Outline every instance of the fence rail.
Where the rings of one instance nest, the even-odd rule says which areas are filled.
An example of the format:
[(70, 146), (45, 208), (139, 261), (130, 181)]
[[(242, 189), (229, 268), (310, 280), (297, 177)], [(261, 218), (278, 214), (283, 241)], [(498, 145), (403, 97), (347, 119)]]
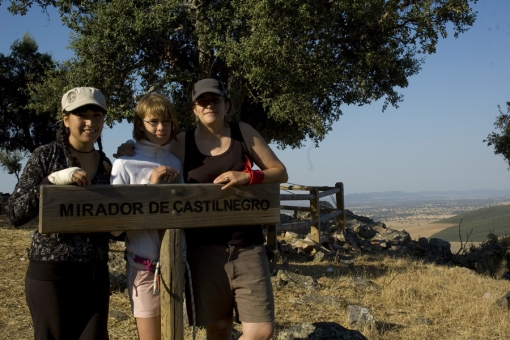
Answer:
[[(342, 182), (337, 182), (334, 187), (320, 186), (321, 187), (294, 185), (284, 185), (280, 186), (280, 190), (289, 191), (306, 191), (309, 193), (303, 194), (296, 193), (286, 194), (280, 194), (280, 202), (285, 201), (308, 201), (310, 206), (302, 206), (284, 205), (280, 203), (280, 210), (287, 210), (305, 212), (310, 212), (310, 220), (297, 222), (280, 224), (281, 227), (290, 228), (310, 227), (310, 234), (313, 241), (319, 242), (320, 234), (320, 229), (321, 223), (332, 219), (336, 219), (338, 226), (343, 231), (345, 227), (344, 200), (344, 191)], [(276, 247), (276, 225), (269, 225), (267, 232), (267, 245)], [(324, 197), (335, 195), (336, 208), (320, 207), (320, 199)]]

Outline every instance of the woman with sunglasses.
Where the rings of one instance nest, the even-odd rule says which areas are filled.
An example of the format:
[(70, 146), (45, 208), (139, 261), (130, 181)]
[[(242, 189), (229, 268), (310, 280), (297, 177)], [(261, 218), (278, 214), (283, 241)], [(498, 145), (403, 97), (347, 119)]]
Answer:
[[(232, 324), (235, 310), (235, 320), (242, 323), (242, 340), (253, 339), (270, 339), (274, 331), (274, 302), (267, 256), (265, 251), (263, 231), (261, 225), (248, 225), (246, 226), (228, 226), (216, 228), (194, 228), (185, 230), (188, 249), (187, 257), (191, 270), (197, 325), (206, 327), (207, 339), (231, 339)], [(271, 182), (285, 182), (289, 179), (285, 167), (258, 132), (248, 124), (228, 122), (226, 117), (231, 107), (224, 85), (218, 80), (209, 78), (201, 80), (194, 84), (192, 95), (192, 111), (196, 118), (198, 127), (178, 135), (177, 140), (171, 144), (171, 151), (183, 161), (183, 174), (185, 183), (223, 183), (222, 189), (235, 185), (246, 185)], [(192, 309), (190, 305), (191, 298), (187, 298), (188, 314)], [(251, 169), (254, 162), (261, 170)]]

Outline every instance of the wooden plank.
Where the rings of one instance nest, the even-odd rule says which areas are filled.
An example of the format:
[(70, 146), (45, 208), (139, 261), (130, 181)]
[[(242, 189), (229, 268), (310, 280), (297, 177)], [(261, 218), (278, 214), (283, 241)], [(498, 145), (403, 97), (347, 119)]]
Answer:
[(274, 249), (277, 245), (277, 238), (276, 225), (274, 224), (270, 224), (266, 225), (267, 229), (266, 238), (266, 243), (268, 247), (273, 247)]
[(338, 181), (335, 185), (335, 187), (340, 189), (340, 190), (336, 195), (336, 201), (337, 209), (341, 210), (342, 212), (341, 214), (337, 216), (337, 223), (340, 230), (345, 230), (345, 209), (344, 194), (344, 190), (343, 183)]
[(310, 200), (310, 219), (317, 222), (311, 226), (310, 233), (310, 238), (315, 242), (319, 243), (320, 239), (320, 234), (321, 218), (320, 207), (319, 192), (318, 188), (314, 188), (309, 192), (315, 196), (315, 198)]
[(311, 194), (282, 194), (280, 195), (280, 199), (281, 201), (292, 200), (308, 200), (315, 199), (315, 195)]
[(160, 290), (161, 320), (161, 340), (184, 340), (183, 302), (184, 276), (185, 268), (182, 255), (185, 247), (185, 241), (184, 230), (180, 229), (170, 229), (165, 231), (160, 252), (161, 277)]
[(308, 191), (315, 187), (313, 187), (300, 185), (281, 185), (280, 188), (282, 190), (301, 190)]
[(321, 216), (321, 222), (326, 222), (342, 214), (344, 212), (341, 210), (336, 210), (328, 214), (324, 215)]
[(309, 207), (301, 206), (282, 205), (281, 205), (280, 206), (280, 210), (285, 210), (302, 211), (309, 211), (310, 209)]
[(340, 191), (340, 189), (338, 188), (332, 188), (332, 189), (325, 191), (324, 191), (319, 194), (319, 198), (325, 197), (326, 196), (330, 196)]
[(279, 183), (266, 183), (247, 186), (234, 186), (221, 191), (221, 184), (178, 184), (156, 185), (94, 185), (85, 187), (46, 185), (41, 186), (40, 196), (39, 229), (41, 233), (59, 232), (64, 233), (118, 231), (124, 230), (211, 227), (234, 225), (263, 224), (279, 223), (280, 219)]
[(306, 220), (304, 221), (288, 223), (284, 223), (279, 225), (280, 228), (286, 228), (284, 229), (290, 228), (294, 228), (309, 227), (317, 223), (317, 221), (313, 220)]

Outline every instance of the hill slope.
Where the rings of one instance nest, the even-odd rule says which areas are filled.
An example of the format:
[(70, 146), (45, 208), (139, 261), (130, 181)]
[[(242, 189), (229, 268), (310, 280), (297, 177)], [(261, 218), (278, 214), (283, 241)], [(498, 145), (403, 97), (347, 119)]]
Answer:
[(461, 234), (465, 242), (466, 234), (473, 230), (469, 238), (470, 241), (480, 242), (487, 240), (487, 234), (491, 232), (499, 236), (508, 235), (510, 234), (510, 205), (501, 205), (472, 211), (464, 213), (445, 219), (441, 220), (435, 223), (451, 223), (452, 227), (443, 230), (431, 236), (432, 237), (439, 238), (451, 242), (459, 241), (459, 235), (458, 226), (461, 221)]

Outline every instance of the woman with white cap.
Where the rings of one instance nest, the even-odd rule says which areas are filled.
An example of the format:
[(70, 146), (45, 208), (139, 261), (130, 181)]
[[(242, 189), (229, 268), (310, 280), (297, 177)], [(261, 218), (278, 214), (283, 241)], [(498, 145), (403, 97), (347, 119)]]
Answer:
[[(29, 263), (25, 281), (25, 293), (34, 328), (34, 339), (108, 339), (107, 326), (109, 303), (109, 274), (108, 269), (109, 233), (94, 233), (88, 234), (66, 233), (41, 234), (35, 230), (29, 254)], [(30, 157), (7, 205), (7, 217), (12, 225), (17, 226), (24, 225), (39, 214), (39, 186), (44, 184), (85, 186), (110, 183), (111, 162), (103, 152), (100, 138), (107, 109), (105, 97), (99, 90), (89, 87), (77, 87), (66, 92), (62, 98), (62, 119), (59, 137), (54, 142), (38, 147)], [(99, 150), (93, 147), (97, 141)]]

